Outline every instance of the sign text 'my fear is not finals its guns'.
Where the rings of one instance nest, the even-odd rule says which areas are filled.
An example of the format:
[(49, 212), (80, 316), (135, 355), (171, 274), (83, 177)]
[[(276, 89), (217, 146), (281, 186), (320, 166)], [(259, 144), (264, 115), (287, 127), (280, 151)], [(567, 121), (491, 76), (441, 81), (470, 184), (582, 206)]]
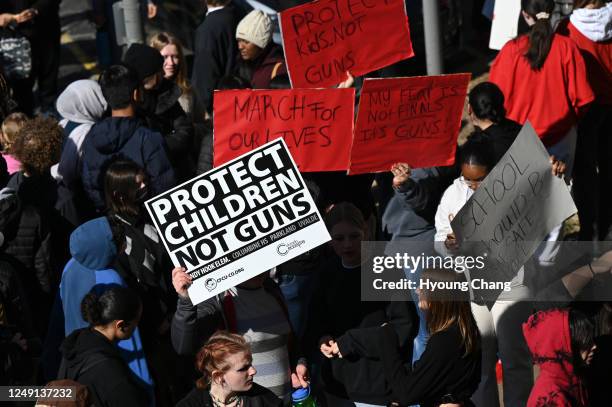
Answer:
[(280, 12), (280, 20), (284, 52), (292, 87), (297, 88), (321, 88), (334, 86), (345, 80), (347, 70), (356, 77), (414, 56), (413, 52), (404, 0), (318, 0)]
[(278, 139), (197, 177), (146, 202), (146, 206), (174, 264), (186, 268), (194, 282), (188, 291), (192, 302), (196, 304), (207, 299), (330, 240), (327, 230), (284, 141)]
[(359, 106), (351, 155), (349, 173), (354, 174), (388, 171), (392, 164), (398, 162), (406, 162), (414, 168), (453, 165), (455, 157), (455, 152), (468, 85), (471, 75), (464, 73), (447, 75), (400, 78), (366, 79), (363, 86)]

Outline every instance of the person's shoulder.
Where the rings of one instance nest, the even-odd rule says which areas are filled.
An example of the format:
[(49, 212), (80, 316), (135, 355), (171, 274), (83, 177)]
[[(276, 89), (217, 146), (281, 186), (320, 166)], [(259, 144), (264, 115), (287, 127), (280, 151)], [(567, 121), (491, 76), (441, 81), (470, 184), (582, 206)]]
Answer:
[(181, 400), (177, 403), (176, 407), (207, 407), (213, 405), (209, 394), (206, 389), (195, 388), (190, 392)]
[(248, 399), (255, 400), (259, 401), (262, 407), (281, 407), (283, 404), (281, 400), (273, 393), (268, 389), (263, 387), (254, 382), (251, 388), (245, 395)]

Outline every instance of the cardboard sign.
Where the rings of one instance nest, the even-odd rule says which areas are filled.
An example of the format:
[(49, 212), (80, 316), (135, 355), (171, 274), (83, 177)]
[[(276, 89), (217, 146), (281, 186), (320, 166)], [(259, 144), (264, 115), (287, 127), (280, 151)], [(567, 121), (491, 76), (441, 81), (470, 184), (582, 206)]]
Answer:
[(548, 233), (577, 211), (574, 202), (564, 181), (552, 175), (548, 153), (529, 122), (527, 122), (510, 148), (451, 222), (452, 228), (461, 247), (479, 255), (486, 254), (488, 261), (483, 276), (473, 275), (472, 278), (485, 278), (492, 281), (510, 281), (536, 250)]
[(346, 72), (350, 71), (353, 76), (359, 76), (413, 56), (413, 52), (404, 0), (319, 0), (281, 12), (280, 19), (285, 58), (293, 88), (317, 88), (334, 86), (346, 79)]
[(274, 139), (283, 138), (298, 166), (301, 172), (330, 171), (345, 171), (348, 166), (353, 129), (354, 111), (354, 89), (291, 89), (287, 90), (238, 90), (216, 91), (214, 99), (214, 165), (219, 166)]
[(493, 17), (489, 45), (490, 48), (496, 50), (501, 50), (505, 43), (515, 38), (518, 34), (518, 24), (521, 8), (521, 0), (497, 0), (494, 5)]
[(378, 79), (366, 79), (363, 86), (358, 113), (349, 172), (353, 174), (372, 172), (389, 171), (392, 164), (398, 162), (407, 162), (412, 168), (452, 165), (454, 161), (457, 139), (460, 127), (470, 74), (455, 74), (451, 75), (421, 77)]
[(189, 289), (190, 297), (194, 305), (207, 299), (330, 240), (329, 234), (297, 168), (290, 155), (284, 141), (280, 139), (267, 144), (207, 173), (201, 175), (146, 202), (146, 207), (175, 266), (184, 266), (193, 279), (193, 284)]

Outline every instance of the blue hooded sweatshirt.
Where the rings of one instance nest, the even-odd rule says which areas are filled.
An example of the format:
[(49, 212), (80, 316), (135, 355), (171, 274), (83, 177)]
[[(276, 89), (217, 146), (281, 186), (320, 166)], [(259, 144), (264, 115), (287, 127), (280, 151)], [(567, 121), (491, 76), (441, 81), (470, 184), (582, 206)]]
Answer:
[[(64, 320), (64, 331), (61, 338), (66, 337), (76, 330), (88, 326), (87, 322), (83, 320), (81, 313), (81, 302), (85, 295), (94, 287), (103, 291), (105, 285), (119, 284), (125, 286), (124, 282), (117, 272), (110, 268), (117, 254), (117, 250), (108, 221), (104, 216), (85, 223), (79, 227), (70, 236), (70, 249), (72, 257), (66, 265), (63, 272), (59, 290), (59, 294), (52, 314), (49, 335), (57, 336), (59, 327), (58, 321)], [(153, 395), (153, 382), (149, 373), (138, 328), (137, 327), (131, 338), (118, 342), (121, 354), (133, 372), (147, 388), (149, 395)], [(54, 351), (58, 351), (56, 347), (50, 344)]]

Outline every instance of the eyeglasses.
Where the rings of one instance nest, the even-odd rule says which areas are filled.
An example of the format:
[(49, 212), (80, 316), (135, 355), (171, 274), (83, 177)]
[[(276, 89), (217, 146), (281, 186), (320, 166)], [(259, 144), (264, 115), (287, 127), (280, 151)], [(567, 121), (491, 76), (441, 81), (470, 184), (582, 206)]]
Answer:
[(460, 182), (469, 187), (473, 187), (477, 188), (483, 181), (484, 180), (466, 180), (462, 175), (460, 178)]

